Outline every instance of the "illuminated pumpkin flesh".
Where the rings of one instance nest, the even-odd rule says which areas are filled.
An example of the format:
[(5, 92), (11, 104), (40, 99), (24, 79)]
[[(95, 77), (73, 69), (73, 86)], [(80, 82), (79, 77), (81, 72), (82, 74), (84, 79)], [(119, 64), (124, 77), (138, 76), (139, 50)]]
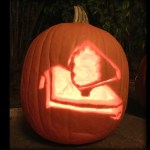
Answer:
[(29, 48), (25, 60), (22, 74), (21, 91), (22, 106), (25, 114), (29, 122), (34, 130), (43, 137), (54, 142), (66, 144), (81, 144), (88, 143), (103, 139), (113, 132), (118, 125), (124, 114), (127, 102), (128, 88), (128, 64), (123, 49), (114, 37), (107, 32), (103, 30), (86, 23), (62, 23), (49, 28), (40, 34), (34, 39)]

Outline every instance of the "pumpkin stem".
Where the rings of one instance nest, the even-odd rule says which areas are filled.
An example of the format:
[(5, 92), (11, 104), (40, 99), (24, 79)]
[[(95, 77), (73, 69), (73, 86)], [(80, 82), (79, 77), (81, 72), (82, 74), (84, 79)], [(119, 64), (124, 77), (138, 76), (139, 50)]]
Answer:
[(74, 12), (74, 18), (73, 22), (87, 23), (89, 23), (87, 15), (83, 8), (84, 7), (82, 7), (78, 5), (76, 6), (74, 6), (74, 10), (75, 14)]

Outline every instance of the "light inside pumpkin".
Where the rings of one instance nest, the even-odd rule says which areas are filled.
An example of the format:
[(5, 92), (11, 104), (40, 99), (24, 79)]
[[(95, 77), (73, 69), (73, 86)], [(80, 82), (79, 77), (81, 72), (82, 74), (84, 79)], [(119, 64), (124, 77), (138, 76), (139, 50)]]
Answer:
[(75, 65), (73, 69), (74, 75), (75, 73), (74, 81), (79, 85), (84, 85), (95, 81), (99, 79), (101, 75), (99, 69), (100, 71), (100, 57), (93, 51), (95, 50), (91, 50), (89, 46), (86, 46), (79, 54), (75, 56), (74, 61)]
[[(103, 52), (99, 51), (95, 45), (88, 41), (89, 42), (85, 42), (76, 48), (71, 55), (67, 65), (71, 66), (70, 70), (65, 68), (62, 66), (54, 66), (47, 70), (41, 78), (40, 80), (39, 89), (45, 89), (46, 99), (46, 107), (48, 108), (52, 107), (56, 107), (64, 109), (68, 109), (83, 112), (101, 113), (102, 114), (108, 115), (114, 119), (119, 119), (122, 112), (122, 101), (118, 95), (107, 85), (110, 82), (118, 80), (121, 78), (121, 74), (118, 68)], [(109, 62), (116, 72), (116, 76), (113, 77), (104, 81), (101, 81), (101, 64), (102, 58), (103, 58)], [(83, 95), (82, 91), (88, 90), (88, 94)]]

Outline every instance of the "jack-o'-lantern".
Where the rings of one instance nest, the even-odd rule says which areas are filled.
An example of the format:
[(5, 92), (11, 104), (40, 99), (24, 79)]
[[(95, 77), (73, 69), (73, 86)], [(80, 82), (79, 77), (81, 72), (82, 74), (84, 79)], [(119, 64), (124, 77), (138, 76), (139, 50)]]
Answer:
[(85, 22), (76, 22), (76, 15), (73, 23), (62, 23), (51, 27), (39, 34), (31, 43), (25, 59), (22, 73), (21, 88), (21, 94), (22, 106), (24, 113), (33, 129), (41, 136), (51, 141), (64, 144), (82, 144), (89, 143), (103, 139), (112, 133), (121, 120), (125, 112), (127, 102), (129, 77), (128, 66), (127, 60), (124, 51), (118, 42), (110, 33), (87, 23), (88, 19), (82, 8), (76, 6), (75, 10), (84, 13), (80, 16), (85, 16)]

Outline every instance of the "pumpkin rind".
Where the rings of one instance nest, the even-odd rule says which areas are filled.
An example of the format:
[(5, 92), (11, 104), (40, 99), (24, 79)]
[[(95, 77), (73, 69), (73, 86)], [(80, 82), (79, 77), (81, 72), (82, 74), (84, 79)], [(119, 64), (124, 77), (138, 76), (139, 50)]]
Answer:
[[(43, 137), (47, 139), (58, 143), (69, 144), (81, 144), (88, 143), (103, 139), (113, 132), (116, 127), (117, 127), (123, 116), (126, 108), (128, 95), (128, 88), (129, 78), (128, 65), (126, 57), (124, 52), (121, 46), (113, 36), (109, 33), (101, 29), (95, 27), (89, 24), (79, 23), (62, 23), (49, 28), (37, 36), (30, 45), (25, 59), (22, 73), (21, 88), (21, 93), (22, 107), (26, 117), (34, 130)], [(120, 70), (121, 74), (121, 79), (113, 83), (107, 84), (120, 98), (122, 100), (121, 111), (119, 118), (115, 119), (103, 114), (83, 111), (76, 111), (69, 109), (64, 109), (60, 107), (46, 107), (51, 97), (52, 91), (52, 86), (49, 87), (50, 91), (49, 95), (45, 96), (45, 88), (41, 90), (39, 88), (39, 84), (42, 75), (46, 80), (45, 86), (52, 84), (51, 67), (60, 65), (69, 70), (68, 61), (72, 52), (76, 46), (81, 45), (84, 41), (89, 41), (95, 45), (101, 51), (115, 63)], [(107, 68), (107, 64), (104, 63), (102, 73), (106, 79), (112, 73)], [(50, 70), (49, 73), (45, 71)]]

